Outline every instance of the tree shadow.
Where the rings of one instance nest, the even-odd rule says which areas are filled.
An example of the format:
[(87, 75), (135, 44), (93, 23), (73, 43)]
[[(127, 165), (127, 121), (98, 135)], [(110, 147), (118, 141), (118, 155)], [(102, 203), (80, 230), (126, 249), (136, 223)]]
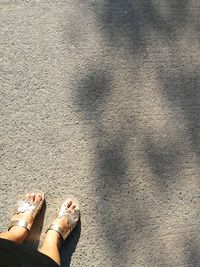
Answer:
[(198, 156), (200, 156), (200, 123), (199, 119), (200, 109), (200, 92), (199, 88), (200, 84), (200, 76), (196, 74), (178, 70), (173, 70), (169, 72), (164, 70), (159, 76), (160, 81), (162, 82), (163, 88), (163, 94), (175, 105), (180, 107), (187, 125), (190, 135), (190, 141), (192, 145), (193, 149)]
[(101, 13), (97, 8), (96, 11), (96, 15), (100, 22), (103, 26), (102, 31), (104, 35), (106, 40), (108, 40), (114, 46), (120, 47), (124, 46), (129, 49), (130, 52), (137, 53), (142, 52), (145, 45), (145, 41), (141, 33), (142, 22), (141, 13), (133, 6), (129, 0), (119, 1), (121, 0), (108, 0), (102, 7)]
[[(121, 266), (127, 262), (127, 258), (126, 247), (129, 237), (127, 233), (127, 229), (130, 221), (132, 224), (131, 231), (136, 230), (140, 232), (142, 228), (146, 226), (146, 222), (150, 220), (150, 216), (148, 210), (142, 211), (142, 204), (137, 202), (133, 188), (129, 188), (129, 182), (127, 177), (128, 163), (126, 153), (126, 146), (127, 138), (126, 133), (124, 136), (124, 129), (120, 129), (117, 135), (111, 134), (101, 135), (102, 123), (102, 111), (107, 104), (107, 97), (111, 94), (112, 82), (111, 77), (107, 74), (105, 70), (100, 70), (94, 67), (94, 70), (89, 69), (85, 77), (81, 77), (76, 95), (75, 102), (78, 106), (79, 110), (84, 117), (85, 120), (89, 122), (92, 127), (92, 131), (95, 137), (95, 147), (94, 156), (96, 178), (93, 177), (100, 201), (98, 208), (98, 213), (100, 216), (98, 219), (102, 226), (102, 231), (105, 238), (107, 246), (110, 252), (112, 251), (109, 256), (112, 263), (112, 266), (117, 265)], [(110, 127), (112, 127), (112, 121), (110, 121)], [(126, 203), (124, 208), (123, 202)], [(123, 124), (122, 122), (121, 128), (123, 128)]]
[(126, 174), (127, 165), (123, 149), (124, 149), (124, 147), (125, 141), (119, 138), (114, 139), (116, 140), (110, 141), (108, 145), (107, 143), (106, 145), (102, 142), (97, 145), (96, 147), (97, 163), (96, 169), (99, 177), (101, 177), (101, 180), (104, 180), (108, 189), (110, 188), (114, 188), (120, 190), (120, 185), (121, 185)]
[[(165, 1), (164, 5), (158, 2), (156, 7), (152, 0), (144, 0), (140, 1), (130, 0), (106, 0), (101, 6), (101, 8), (94, 8), (97, 18), (101, 25), (103, 25), (102, 29), (105, 39), (109, 41), (111, 45), (118, 47), (123, 47), (127, 49), (129, 53), (144, 56), (151, 34), (155, 35), (159, 34), (167, 41), (175, 41), (176, 37), (177, 31), (182, 31), (183, 27), (187, 20), (189, 13), (188, 5), (189, 1), (188, 0), (182, 1)], [(158, 11), (162, 10), (163, 14)]]
[(122, 138), (119, 137), (114, 139), (110, 141), (102, 140), (97, 144), (95, 153), (96, 157), (95, 161), (96, 163), (96, 172), (97, 176), (96, 187), (101, 188), (99, 191), (99, 195), (101, 199), (101, 205), (99, 205), (99, 211), (101, 215), (100, 221), (106, 238), (106, 242), (108, 246), (113, 252), (112, 262), (118, 264), (117, 263), (125, 263), (127, 258), (126, 254), (125, 245), (128, 237), (125, 231), (125, 227), (127, 218), (120, 215), (123, 213), (123, 206), (120, 204), (123, 203), (122, 186), (126, 179), (127, 164), (124, 151), (124, 147), (125, 143)]
[[(161, 3), (157, 5), (157, 9), (155, 5), (151, 0), (144, 0), (146, 1), (142, 1), (143, 5), (142, 8), (144, 16), (145, 21), (149, 24), (150, 27), (163, 34), (164, 33), (166, 38), (172, 39), (173, 41), (175, 37), (178, 29), (182, 29), (184, 24), (187, 20), (189, 13), (188, 6), (189, 2), (188, 0), (182, 1), (165, 1), (165, 3)], [(164, 16), (157, 11), (161, 8), (164, 13), (166, 13), (166, 16)], [(168, 12), (164, 12), (167, 11), (168, 9)]]
[(87, 120), (91, 120), (95, 119), (101, 115), (101, 107), (106, 100), (110, 93), (110, 77), (106, 71), (102, 69), (96, 68), (94, 66), (93, 70), (92, 68), (88, 70), (86, 75), (81, 79), (80, 78), (79, 86), (76, 98), (76, 103), (80, 108), (82, 112)]
[[(116, 217), (115, 215), (118, 208), (118, 214), (122, 208), (120, 204), (115, 202), (117, 193), (120, 196), (121, 186), (126, 176), (127, 165), (124, 150), (125, 142), (123, 137), (117, 136), (111, 140), (108, 136), (101, 136), (101, 130), (102, 126), (101, 119), (102, 111), (107, 103), (107, 99), (111, 93), (111, 78), (106, 70), (99, 69), (94, 67), (94, 69), (89, 69), (86, 75), (80, 79), (75, 101), (84, 117), (93, 127), (94, 135), (95, 133), (96, 144), (94, 153), (95, 157), (94, 159), (96, 167), (96, 181), (95, 179), (96, 186), (99, 190), (98, 193), (101, 198), (101, 204), (98, 209), (102, 217), (98, 219), (102, 224), (103, 230), (107, 239), (107, 243), (113, 251), (113, 256), (116, 262), (119, 261), (125, 261), (126, 257), (124, 252), (122, 255), (120, 248), (124, 246), (121, 239), (122, 235), (125, 243), (126, 236), (123, 232), (125, 223), (122, 218), (119, 223), (116, 223)], [(119, 235), (119, 237), (116, 236), (116, 231)]]
[[(89, 69), (87, 74), (80, 79), (76, 98), (76, 102), (85, 119), (93, 126), (94, 134), (96, 139), (95, 164), (97, 177), (96, 184), (100, 198), (99, 208), (101, 216), (100, 221), (106, 237), (108, 246), (113, 253), (112, 258), (112, 263), (114, 262), (120, 266), (126, 265), (126, 252), (125, 250), (127, 239), (126, 233), (122, 230), (127, 229), (127, 218), (132, 219), (131, 224), (135, 226), (135, 231), (140, 232), (145, 224), (151, 220), (152, 226), (154, 222), (151, 215), (148, 210), (144, 210), (142, 205), (145, 203), (145, 192), (141, 193), (144, 199), (139, 201), (134, 196), (134, 189), (130, 187), (129, 191), (125, 186), (127, 181), (128, 160), (127, 162), (125, 148), (126, 142), (123, 135), (115, 136), (111, 134), (107, 136), (100, 136), (101, 118), (103, 106), (107, 103), (107, 98), (112, 92), (112, 82), (106, 70), (99, 70), (94, 65), (94, 69)], [(162, 15), (151, 0), (143, 1), (133, 1), (107, 0), (98, 8), (94, 8), (98, 22), (102, 25), (101, 31), (107, 43), (112, 47), (117, 48), (122, 47), (127, 49), (127, 55), (136, 55), (143, 57), (150, 38), (162, 40), (168, 45), (176, 45), (177, 33), (183, 32), (185, 24), (189, 15), (188, 6), (188, 1), (165, 1), (169, 11), (162, 10), (166, 16)], [(153, 174), (158, 185), (162, 189), (169, 190), (168, 184), (175, 182), (176, 174), (179, 170), (178, 161), (178, 152), (176, 148), (163, 147), (158, 143), (154, 143), (149, 137), (144, 142), (144, 152)], [(182, 100), (180, 96), (182, 88), (184, 88), (184, 75), (179, 77), (176, 83), (171, 77), (171, 72), (166, 79), (166, 71), (162, 71), (162, 80), (164, 89), (162, 93), (168, 97), (176, 100), (180, 97), (182, 103), (180, 107), (186, 106), (184, 102), (189, 101), (192, 106), (185, 114), (188, 123), (192, 123), (191, 139), (200, 141), (198, 133), (199, 122), (194, 122), (194, 118), (199, 112), (199, 100), (191, 99), (188, 86), (188, 100), (185, 94)], [(192, 78), (192, 90), (198, 99), (197, 86), (200, 77)], [(130, 202), (132, 207), (126, 207), (127, 213), (125, 213), (120, 201), (124, 196), (126, 199), (126, 203)], [(160, 261), (163, 262), (163, 266), (169, 266), (164, 256), (160, 255)], [(128, 212), (137, 214), (137, 218), (129, 214)], [(178, 77), (173, 72), (172, 77)], [(145, 138), (144, 134), (141, 131), (141, 135)], [(194, 116), (194, 105), (196, 111)]]
[(199, 245), (197, 244), (195, 240), (191, 239), (190, 239), (186, 241), (184, 247), (186, 258), (187, 265), (191, 267), (199, 267), (200, 265), (200, 252)]
[(175, 148), (171, 148), (165, 145), (156, 143), (152, 141), (149, 137), (146, 137), (145, 141), (144, 142), (144, 147), (145, 155), (146, 157), (153, 174), (153, 178), (156, 182), (163, 193), (168, 190), (169, 186), (169, 182), (171, 183), (170, 184), (175, 182), (176, 180), (176, 175), (179, 171), (180, 168), (178, 162), (179, 155)]

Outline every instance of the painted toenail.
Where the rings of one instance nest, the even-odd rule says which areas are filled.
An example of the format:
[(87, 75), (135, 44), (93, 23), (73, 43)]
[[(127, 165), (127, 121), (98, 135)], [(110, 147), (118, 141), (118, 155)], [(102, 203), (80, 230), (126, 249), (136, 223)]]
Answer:
[(66, 204), (71, 205), (72, 203), (72, 201), (71, 200)]

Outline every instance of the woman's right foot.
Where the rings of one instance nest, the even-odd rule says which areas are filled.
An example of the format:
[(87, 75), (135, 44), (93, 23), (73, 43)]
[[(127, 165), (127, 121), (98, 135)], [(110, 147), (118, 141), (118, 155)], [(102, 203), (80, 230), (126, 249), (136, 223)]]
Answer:
[[(34, 205), (36, 201), (37, 202), (43, 202), (43, 197), (41, 193), (37, 193), (31, 192), (33, 193), (27, 193), (24, 199), (20, 201), (24, 201), (23, 208), (24, 206), (24, 211), (22, 212), (17, 212), (12, 216), (11, 221), (26, 221), (27, 223), (32, 225), (34, 219), (32, 215), (32, 214), (29, 209), (25, 210), (25, 205), (29, 203), (31, 203), (28, 205)], [(25, 227), (17, 226), (14, 226), (10, 227), (9, 231), (14, 231), (14, 229), (17, 229), (18, 233), (20, 232), (24, 232), (28, 231)]]
[(44, 193), (42, 192), (33, 192), (26, 194), (26, 196), (22, 197), (18, 203), (17, 204), (17, 208), (16, 212), (12, 215), (10, 226), (8, 231), (0, 234), (0, 237), (6, 239), (11, 240), (17, 243), (22, 243), (27, 236), (30, 229), (33, 223), (33, 221), (36, 216), (40, 211), (44, 200)]

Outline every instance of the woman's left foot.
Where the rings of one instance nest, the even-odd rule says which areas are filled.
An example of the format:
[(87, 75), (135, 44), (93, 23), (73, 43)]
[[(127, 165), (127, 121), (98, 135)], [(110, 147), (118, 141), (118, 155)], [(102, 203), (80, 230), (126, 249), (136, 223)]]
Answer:
[(79, 220), (80, 214), (79, 203), (77, 199), (71, 195), (68, 195), (66, 199), (63, 203), (60, 209), (58, 216), (47, 231), (47, 235), (49, 238), (51, 234), (52, 236), (52, 241), (57, 236), (61, 242), (65, 241), (66, 239), (70, 234), (76, 225)]

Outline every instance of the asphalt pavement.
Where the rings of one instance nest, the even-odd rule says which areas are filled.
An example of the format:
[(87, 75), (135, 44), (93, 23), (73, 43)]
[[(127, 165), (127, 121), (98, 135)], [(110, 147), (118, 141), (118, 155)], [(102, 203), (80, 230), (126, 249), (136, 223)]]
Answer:
[(62, 267), (69, 267), (195, 267), (200, 266), (200, 68), (200, 0), (180, 0), (174, 1), (140, 0), (136, 1), (126, 0), (0, 0), (0, 157), (0, 200), (1, 230), (7, 229), (16, 197), (34, 189), (42, 189), (46, 195), (46, 204), (26, 244), (33, 242), (36, 248), (42, 242), (45, 231), (55, 216), (60, 205), (68, 193), (72, 193), (79, 199), (81, 206), (81, 221), (62, 249)]

